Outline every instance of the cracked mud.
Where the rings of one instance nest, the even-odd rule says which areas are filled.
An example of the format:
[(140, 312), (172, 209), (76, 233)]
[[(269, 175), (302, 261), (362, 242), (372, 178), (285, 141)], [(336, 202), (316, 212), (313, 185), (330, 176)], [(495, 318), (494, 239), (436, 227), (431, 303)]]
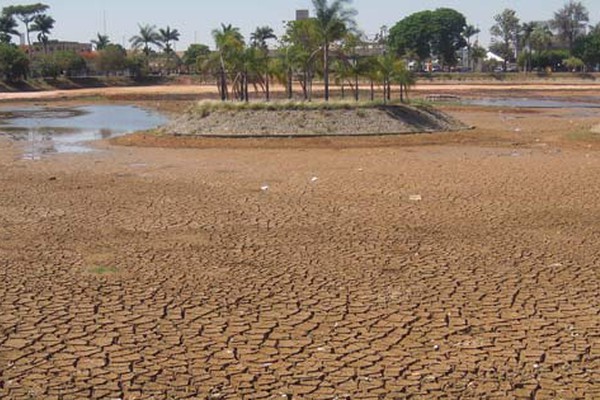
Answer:
[(266, 149), (252, 148), (172, 149), (110, 147), (110, 151), (84, 155), (65, 155), (31, 163), (17, 159), (17, 144), (3, 141), (0, 154), (0, 397), (10, 399), (188, 399), (402, 399), (407, 398), (600, 399), (600, 303), (599, 294), (600, 154), (595, 150), (540, 148), (518, 149), (469, 145), (406, 146), (402, 145)]

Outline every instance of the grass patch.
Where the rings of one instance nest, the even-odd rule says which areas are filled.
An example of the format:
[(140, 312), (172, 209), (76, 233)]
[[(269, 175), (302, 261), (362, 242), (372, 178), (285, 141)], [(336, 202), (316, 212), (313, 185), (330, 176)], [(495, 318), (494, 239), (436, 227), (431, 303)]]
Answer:
[(112, 275), (117, 273), (118, 271), (116, 267), (105, 266), (103, 265), (99, 265), (94, 267), (89, 271), (93, 274), (98, 275)]
[(253, 102), (207, 101), (201, 101), (191, 110), (202, 117), (206, 117), (214, 112), (233, 111), (231, 112), (242, 111), (308, 111), (315, 110), (319, 111), (336, 110), (356, 110), (380, 107), (388, 105), (398, 105), (402, 103), (392, 102), (384, 103), (383, 101), (363, 102), (341, 101), (329, 101), (331, 102), (317, 101), (310, 102), (304, 101), (283, 101), (267, 102), (257, 101)]
[(600, 134), (591, 131), (591, 129), (586, 129), (588, 130), (580, 130), (573, 132), (567, 134), (567, 138), (570, 140), (575, 141), (599, 141), (600, 139)]

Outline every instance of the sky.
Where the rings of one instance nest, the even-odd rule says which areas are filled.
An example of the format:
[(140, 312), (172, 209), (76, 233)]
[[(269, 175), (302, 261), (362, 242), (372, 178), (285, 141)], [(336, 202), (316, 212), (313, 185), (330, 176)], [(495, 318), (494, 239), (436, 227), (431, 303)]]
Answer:
[[(295, 18), (295, 9), (312, 9), (312, 2), (308, 0), (121, 0), (54, 0), (12, 1), (0, 0), (0, 7), (18, 4), (28, 4), (40, 1), (50, 6), (49, 14), (57, 21), (50, 39), (89, 42), (99, 33), (107, 33), (113, 43), (129, 46), (129, 38), (138, 32), (138, 24), (150, 24), (164, 29), (167, 25), (181, 32), (181, 38), (175, 49), (184, 51), (191, 43), (203, 43), (213, 47), (211, 31), (224, 23), (239, 27), (246, 38), (258, 26), (270, 25), (278, 35), (282, 33), (284, 22)], [(568, 0), (419, 0), (354, 0), (352, 6), (358, 11), (357, 20), (360, 29), (369, 36), (376, 34), (383, 25), (390, 27), (403, 18), (417, 11), (442, 7), (454, 8), (465, 15), (469, 24), (480, 27), (479, 42), (486, 47), (490, 40), (489, 29), (493, 23), (493, 16), (506, 8), (515, 9), (522, 22), (546, 20), (551, 19), (554, 12), (562, 7)], [(590, 22), (594, 24), (600, 22), (600, 0), (581, 0), (590, 12)]]

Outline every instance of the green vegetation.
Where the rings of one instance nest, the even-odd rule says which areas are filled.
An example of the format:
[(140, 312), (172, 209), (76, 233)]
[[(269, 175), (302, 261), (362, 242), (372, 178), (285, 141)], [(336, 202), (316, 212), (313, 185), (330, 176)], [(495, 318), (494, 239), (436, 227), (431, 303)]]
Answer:
[[(271, 26), (258, 26), (246, 41), (238, 27), (225, 23), (213, 31), (214, 51), (205, 44), (194, 43), (180, 56), (175, 47), (181, 36), (179, 30), (170, 26), (159, 28), (150, 24), (138, 24), (138, 33), (130, 38), (131, 51), (113, 43), (108, 35), (99, 33), (91, 41), (94, 50), (83, 48), (67, 53), (50, 38), (57, 22), (48, 14), (50, 6), (40, 3), (4, 7), (0, 15), (0, 43), (11, 46), (16, 36), (21, 35), (26, 38), (27, 45), (0, 48), (0, 77), (6, 82), (24, 79), (69, 76), (124, 76), (139, 79), (155, 75), (194, 74), (197, 82), (216, 82), (222, 100), (250, 101), (251, 95), (270, 101), (273, 81), (283, 85), (288, 99), (299, 98), (309, 101), (314, 100), (314, 81), (324, 84), (320, 93), (328, 101), (334, 84), (343, 98), (350, 95), (360, 102), (361, 87), (370, 86), (370, 99), (380, 98), (389, 102), (393, 88), (398, 88), (401, 99), (405, 99), (416, 78), (438, 79), (442, 72), (445, 79), (470, 79), (464, 75), (448, 75), (454, 72), (492, 72), (497, 79), (507, 79), (499, 71), (515, 72), (519, 70), (544, 74), (561, 71), (581, 74), (600, 69), (600, 26), (589, 26), (589, 13), (581, 1), (568, 0), (549, 22), (522, 22), (514, 9), (506, 9), (495, 16), (491, 32), (493, 38), (489, 50), (480, 46), (477, 40), (479, 29), (456, 10), (448, 8), (421, 11), (400, 19), (390, 30), (383, 26), (374, 39), (368, 38), (357, 28), (351, 0), (312, 0), (314, 18), (285, 22), (283, 34), (278, 38)], [(486, 60), (488, 50), (500, 56), (504, 61)], [(31, 43), (31, 33), (36, 33), (37, 43)]]
[(388, 104), (382, 101), (357, 102), (345, 101), (322, 101), (316, 102), (294, 101), (260, 102), (230, 102), (208, 101), (201, 101), (194, 106), (193, 111), (204, 117), (214, 112), (225, 111), (285, 111), (324, 110), (338, 110), (343, 109), (350, 110), (355, 109), (357, 110), (380, 107)]
[(494, 16), (495, 23), (490, 30), (493, 37), (490, 49), (492, 51), (504, 58), (504, 70), (506, 70), (508, 62), (514, 62), (517, 54), (518, 56), (519, 37), (519, 33), (521, 29), (520, 21), (516, 14), (516, 11), (511, 9), (505, 9), (503, 12)]
[(93, 274), (98, 275), (112, 275), (117, 273), (118, 269), (116, 267), (100, 265), (99, 266), (95, 266), (89, 271)]
[(25, 79), (27, 75), (29, 67), (29, 61), (27, 58), (26, 54), (15, 46), (5, 43), (0, 43), (0, 73), (4, 81), (10, 82), (14, 82), (21, 79)]
[(413, 55), (421, 62), (425, 61), (435, 54), (442, 66), (455, 66), (457, 62), (457, 51), (467, 45), (464, 35), (465, 31), (472, 37), (474, 31), (466, 31), (467, 25), (465, 16), (450, 8), (441, 8), (434, 11), (424, 11), (413, 14), (397, 23), (390, 31), (389, 42), (390, 49), (400, 56)]
[[(49, 6), (41, 3), (35, 3), (37, 4), (25, 5), (17, 5), (5, 7), (2, 12), (3, 15), (10, 17), (15, 17), (23, 23), (25, 28), (25, 34), (28, 46), (31, 47), (30, 33), (34, 31), (35, 21), (49, 9)], [(31, 26), (33, 22), (34, 26)]]

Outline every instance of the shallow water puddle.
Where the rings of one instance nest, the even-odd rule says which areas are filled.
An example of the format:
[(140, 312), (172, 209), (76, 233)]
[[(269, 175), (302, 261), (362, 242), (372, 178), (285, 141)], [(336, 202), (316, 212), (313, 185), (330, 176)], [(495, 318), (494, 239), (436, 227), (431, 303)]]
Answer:
[(547, 98), (541, 99), (519, 98), (482, 98), (478, 99), (466, 99), (462, 100), (462, 103), (470, 105), (503, 107), (522, 108), (559, 108), (563, 109), (584, 108), (591, 109), (600, 108), (600, 103), (580, 101), (569, 101)]
[(101, 139), (106, 139), (119, 136), (136, 131), (151, 129), (166, 123), (167, 119), (163, 115), (133, 106), (92, 105), (88, 106), (65, 108), (49, 108), (39, 107), (17, 108), (0, 108), (0, 135), (7, 136), (14, 140), (26, 142), (24, 149), (24, 159), (39, 160), (44, 154), (63, 153), (83, 153), (93, 151), (88, 142)]

